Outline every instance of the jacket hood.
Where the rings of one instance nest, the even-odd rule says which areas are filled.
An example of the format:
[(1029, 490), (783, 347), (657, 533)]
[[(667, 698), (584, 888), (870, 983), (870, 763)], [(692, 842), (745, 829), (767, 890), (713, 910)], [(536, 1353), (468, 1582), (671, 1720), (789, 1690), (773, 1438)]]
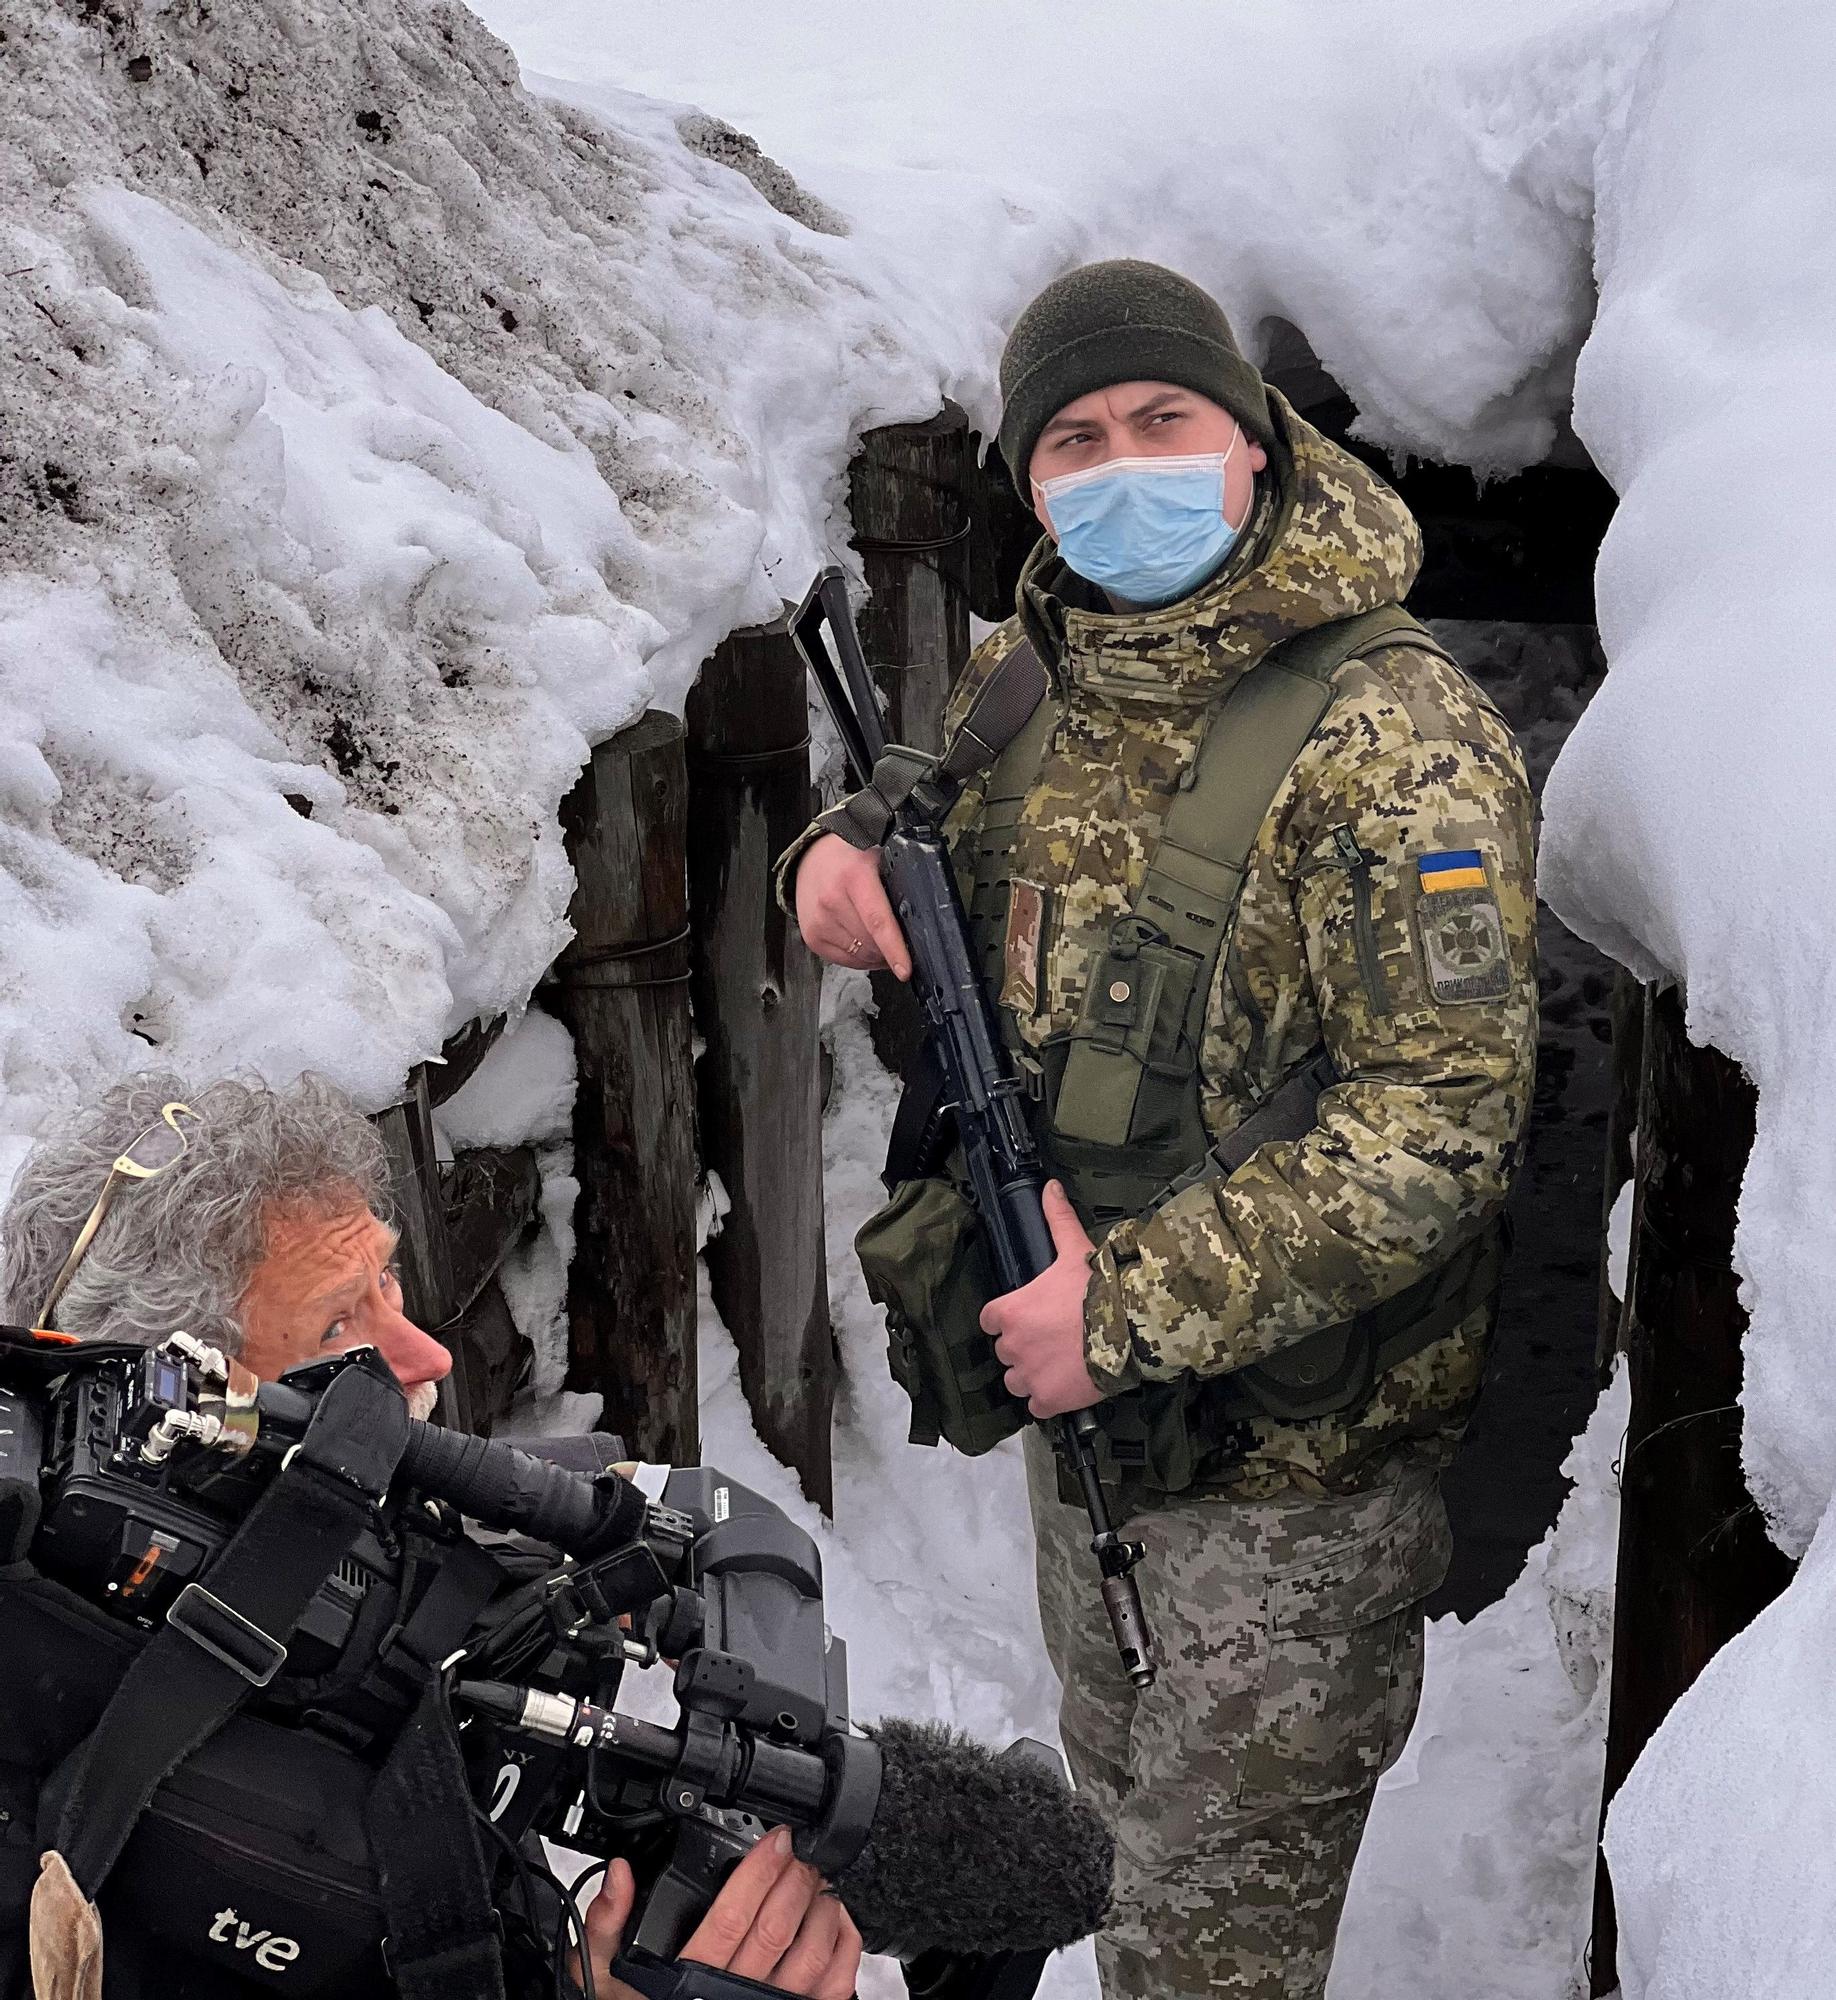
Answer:
[(1041, 658), (1062, 681), (1113, 698), (1215, 697), (1276, 642), (1302, 631), (1401, 600), (1420, 570), (1420, 531), (1401, 499), (1376, 473), (1298, 416), (1278, 393), (1269, 392), (1280, 446), (1258, 483), (1257, 512), (1243, 546), (1214, 578), (1191, 596), (1159, 609), (1123, 612), (1090, 609), (1097, 593), (1062, 562), (1050, 538), (1043, 538), (1027, 562), (1017, 592), (1018, 616)]

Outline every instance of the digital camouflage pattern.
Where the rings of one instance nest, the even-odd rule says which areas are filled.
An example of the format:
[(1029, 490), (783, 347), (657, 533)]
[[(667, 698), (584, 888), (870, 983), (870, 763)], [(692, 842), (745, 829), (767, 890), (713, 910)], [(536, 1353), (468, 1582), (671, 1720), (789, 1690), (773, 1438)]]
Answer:
[[(1530, 787), (1506, 725), (1464, 674), (1428, 645), (1397, 642), (1342, 666), (1328, 710), (1278, 792), (1257, 839), (1231, 945), (1207, 1001), (1200, 1054), (1202, 1116), (1217, 1142), (1323, 1042), (1339, 1076), (1305, 1138), (1266, 1144), (1226, 1182), (1197, 1185), (1111, 1230), (1099, 1245), (1086, 1304), (1086, 1355), (1108, 1396), (1156, 1380), (1232, 1371), (1404, 1290), (1476, 1234), (1502, 1203), (1523, 1144), (1537, 1031)], [(1318, 2000), (1376, 1777), (1402, 1746), (1420, 1693), (1423, 1601), (1445, 1573), (1449, 1542), (1435, 1474), (1451, 1455), (1480, 1383), (1487, 1326), (1485, 1310), (1386, 1374), (1360, 1408), (1310, 1423), (1256, 1421), (1242, 1462), (1208, 1486), (1147, 1504), (1121, 1525), (1148, 1550), (1136, 1575), (1164, 1663), (1156, 1686), (1138, 1694), (1125, 1680), (1092, 1578), (1083, 1510), (1062, 1504), (1044, 1438), (1026, 1436), (1045, 1638), (1064, 1686), (1062, 1730), (1076, 1774), (1118, 1829), (1117, 1915), (1097, 1946), (1107, 1999)], [(1024, 635), (1047, 664), (1059, 718), (1022, 810), (1009, 877), (1030, 886), (983, 954), (1005, 968), (1002, 999), (1019, 1040), (1033, 1050), (1071, 1030), (1113, 921), (1132, 908), (1169, 806), (1217, 701), (1280, 638), (1401, 599), (1420, 565), (1419, 535), (1395, 494), (1270, 395), (1288, 462), (1259, 485), (1258, 512), (1224, 572), (1197, 596), (1155, 613), (1103, 613), (1043, 543), (1021, 583), (1020, 614), (983, 641), (953, 697), (951, 726)], [(984, 793), (971, 789), (951, 822), (966, 893), (974, 875)], [(1482, 881), (1425, 893), (1422, 865), (1476, 852)], [(809, 837), (847, 824), (827, 815), (783, 859), (782, 898)]]
[(1434, 1470), (1412, 1453), (1395, 1455), (1375, 1484), (1359, 1494), (1315, 1501), (1295, 1493), (1254, 1503), (1185, 1498), (1127, 1520), (1122, 1531), (1148, 1545), (1137, 1577), (1163, 1662), (1156, 1684), (1137, 1694), (1118, 1669), (1108, 1622), (1089, 1580), (1088, 1527), (1079, 1509), (1060, 1504), (1049, 1446), (1035, 1430), (1025, 1443), (1037, 1536), (1037, 1586), (1047, 1646), (1065, 1689), (1060, 1726), (1075, 1777), (1117, 1833), (1117, 1870), (1111, 1920), (1096, 1942), (1103, 1991), (1110, 2000), (1316, 2000), (1323, 1994), (1349, 1878), (1377, 1779), (1401, 1751), (1419, 1703), (1423, 1655), (1421, 1600), (1445, 1574), (1451, 1544)]
[[(1342, 667), (1329, 708), (1278, 794), (1256, 842), (1232, 943), (1209, 998), (1200, 1057), (1203, 1116), (1216, 1141), (1323, 1041), (1342, 1081), (1321, 1099), (1318, 1128), (1300, 1140), (1266, 1144), (1226, 1183), (1203, 1183), (1111, 1231), (1099, 1248), (1086, 1307), (1086, 1351), (1094, 1379), (1112, 1396), (1139, 1382), (1234, 1370), (1400, 1291), (1473, 1235), (1502, 1203), (1519, 1156), (1532, 1092), (1536, 1012), (1531, 796), (1522, 760), (1498, 712), (1451, 660), (1419, 643), (1395, 643)], [(1021, 615), (984, 640), (953, 696), (950, 726), (1024, 631), (1049, 666), (1060, 717), (1021, 816), (1010, 874), (1041, 891), (1044, 935), (1025, 988), (1002, 993), (1028, 1046), (1069, 1032), (1113, 919), (1131, 908), (1170, 801), (1218, 698), (1279, 638), (1402, 598), (1420, 565), (1420, 535), (1400, 499), (1374, 474), (1274, 398), (1292, 464), (1236, 561), (1205, 592), (1159, 612), (1114, 614), (1076, 608), (1078, 585), (1043, 542), (1021, 583)], [(1391, 1370), (1362, 1410), (1305, 1424), (1261, 1421), (1229, 1488), (1246, 1495), (1349, 1488), (1398, 1439), (1431, 1437), (1449, 1457), (1481, 1380), (1487, 1314), (1478, 1310), (1458, 1331)], [(1436, 912), (1445, 899), (1473, 918), (1472, 892), (1444, 899), (1422, 891), (1421, 860), (1468, 849), (1482, 856), (1485, 912), (1496, 944), (1481, 998), (1439, 998), (1431, 951), (1469, 946)], [(967, 792), (952, 819), (959, 859), (972, 866), (981, 793)]]

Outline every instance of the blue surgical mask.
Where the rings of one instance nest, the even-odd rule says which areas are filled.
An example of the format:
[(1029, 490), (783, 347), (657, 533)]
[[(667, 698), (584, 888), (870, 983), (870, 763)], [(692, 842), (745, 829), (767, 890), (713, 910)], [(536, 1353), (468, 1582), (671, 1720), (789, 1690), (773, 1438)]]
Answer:
[(1034, 484), (1046, 510), (1062, 559), (1080, 576), (1133, 605), (1158, 608), (1187, 595), (1217, 569), (1235, 544), (1242, 526), (1232, 527), (1224, 515), (1225, 469), (1242, 433), (1239, 429), (1224, 454), (1121, 458)]

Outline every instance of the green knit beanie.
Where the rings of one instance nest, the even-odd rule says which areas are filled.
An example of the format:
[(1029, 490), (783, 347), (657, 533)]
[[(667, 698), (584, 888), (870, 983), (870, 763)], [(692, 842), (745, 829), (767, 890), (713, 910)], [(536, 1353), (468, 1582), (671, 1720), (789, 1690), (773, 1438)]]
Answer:
[(1242, 354), (1222, 308), (1197, 285), (1162, 265), (1129, 259), (1088, 264), (1054, 281), (1025, 308), (1009, 335), (999, 367), (1004, 409), (999, 430), (999, 449), (1024, 503), (1032, 506), (1027, 466), (1042, 429), (1059, 411), (1081, 396), (1123, 381), (1160, 380), (1198, 392), (1228, 410), (1265, 448), (1274, 444), (1274, 430), (1263, 379)]

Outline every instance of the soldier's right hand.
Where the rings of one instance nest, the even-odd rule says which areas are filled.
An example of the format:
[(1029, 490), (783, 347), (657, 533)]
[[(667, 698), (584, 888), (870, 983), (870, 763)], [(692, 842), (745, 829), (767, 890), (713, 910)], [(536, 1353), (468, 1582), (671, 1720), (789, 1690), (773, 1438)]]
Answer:
[(902, 981), (911, 975), (910, 953), (880, 877), (878, 849), (861, 850), (836, 834), (826, 834), (813, 842), (798, 864), (794, 885), (797, 923), (804, 941), (819, 957), (832, 964), (866, 970), (888, 968)]

